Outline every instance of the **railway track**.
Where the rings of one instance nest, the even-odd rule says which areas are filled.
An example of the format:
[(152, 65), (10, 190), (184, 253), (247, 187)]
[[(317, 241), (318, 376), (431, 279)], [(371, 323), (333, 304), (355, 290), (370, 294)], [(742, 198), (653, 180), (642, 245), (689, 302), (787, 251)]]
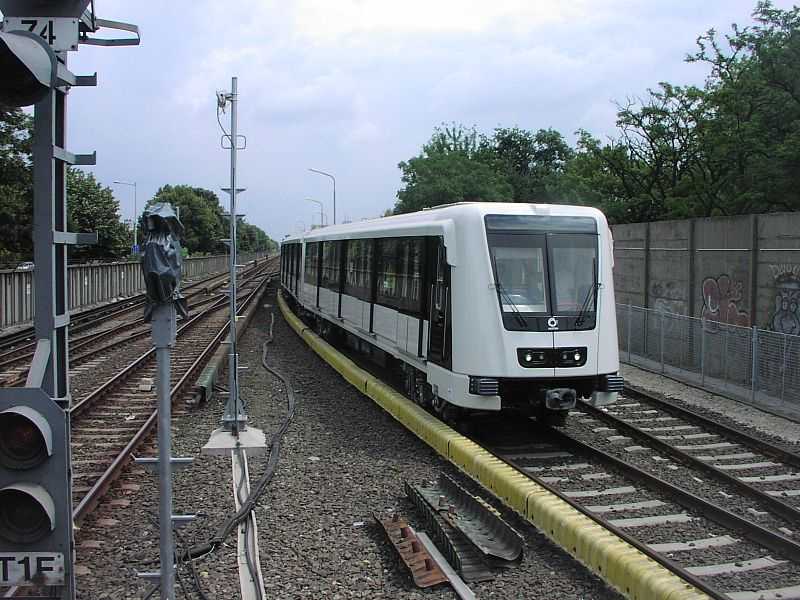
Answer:
[[(86, 369), (91, 375), (82, 378), (71, 410), (74, 520), (79, 524), (92, 511), (155, 429), (157, 414), (155, 375), (156, 369), (155, 352), (148, 337), (147, 348), (122, 368), (112, 364), (112, 377), (97, 376), (93, 368)], [(221, 297), (180, 325), (173, 354), (171, 376), (171, 395), (174, 402), (190, 391), (195, 378), (227, 334), (228, 326), (227, 297)], [(272, 259), (244, 279), (240, 286), (240, 315), (248, 310), (270, 278), (277, 270), (277, 261)], [(106, 353), (114, 353), (114, 348), (108, 348)]]
[[(470, 425), (472, 444), (450, 441), (446, 431), (434, 436), (433, 427), (381, 391), (368, 392), (374, 386), (368, 381), (362, 388), (393, 415), (491, 490), (500, 485), (499, 497), (530, 517), (528, 502), (536, 502), (536, 522), (553, 539), (558, 539), (569, 552), (577, 555), (575, 523), (554, 521), (539, 500), (522, 500), (525, 477), (713, 598), (732, 600), (800, 600), (800, 457), (783, 447), (666, 402), (642, 396), (620, 398), (618, 403), (600, 410), (581, 402), (564, 427), (546, 427), (531, 419), (501, 415), (475, 417)], [(617, 555), (603, 554), (610, 563), (606, 565), (586, 553), (585, 539), (581, 551), (597, 573), (605, 577), (604, 567), (627, 568)], [(361, 376), (327, 358), (327, 351), (313, 340), (308, 343), (346, 377), (361, 383)], [(362, 368), (376, 375), (402, 395), (402, 385), (363, 363)], [(608, 576), (617, 583), (642, 582), (616, 571)], [(487, 453), (503, 462), (511, 473), (492, 467)], [(476, 459), (462, 454), (471, 447)], [(292, 327), (309, 341), (298, 324)]]
[[(134, 312), (140, 313), (144, 305), (144, 298), (137, 296), (117, 304), (105, 306), (78, 315), (78, 326), (70, 326), (70, 343), (71, 367), (80, 365), (96, 355), (98, 344), (102, 348), (149, 335), (149, 328), (141, 316), (129, 317)], [(16, 338), (0, 341), (0, 360), (0, 386), (9, 387), (24, 385), (27, 372), (35, 347), (35, 342), (22, 342), (15, 346), (10, 343)], [(197, 310), (214, 300), (208, 296), (227, 282), (227, 274), (223, 273), (191, 283), (182, 289), (188, 301), (201, 297), (190, 305), (190, 309)], [(255, 265), (248, 268), (241, 276), (246, 276), (259, 265)], [(134, 330), (130, 335), (125, 333)], [(75, 316), (70, 319), (75, 322)]]
[(544, 429), (533, 421), (513, 422), (499, 418), (493, 432), (474, 439), (493, 454), (716, 599), (743, 600), (800, 598), (800, 517), (796, 474), (797, 456), (779, 447), (658, 400), (624, 398), (604, 411), (583, 404), (564, 429)]

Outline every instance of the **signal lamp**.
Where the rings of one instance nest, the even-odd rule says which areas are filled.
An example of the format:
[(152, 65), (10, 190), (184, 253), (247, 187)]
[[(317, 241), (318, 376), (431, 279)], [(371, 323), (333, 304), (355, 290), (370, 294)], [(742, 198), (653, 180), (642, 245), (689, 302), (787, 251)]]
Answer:
[(0, 32), (0, 91), (0, 105), (11, 107), (21, 107), (33, 105), (44, 98), (57, 83), (57, 60), (53, 51), (41, 37), (26, 31), (14, 31), (12, 32)]
[(19, 483), (14, 485), (10, 485), (0, 490), (0, 538), (13, 544), (27, 544), (37, 542), (49, 534), (55, 527), (55, 505), (50, 495), (40, 485), (25, 483)]
[(50, 426), (41, 414), (27, 406), (14, 406), (0, 413), (0, 466), (11, 469), (29, 469), (39, 466), (52, 454), (52, 432)]

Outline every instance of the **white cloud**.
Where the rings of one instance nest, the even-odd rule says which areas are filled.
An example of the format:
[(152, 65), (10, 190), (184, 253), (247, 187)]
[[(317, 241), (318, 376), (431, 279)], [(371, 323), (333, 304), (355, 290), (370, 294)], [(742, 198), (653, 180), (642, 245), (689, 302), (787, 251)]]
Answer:
[(389, 33), (483, 33), (502, 24), (517, 29), (529, 29), (584, 16), (592, 3), (582, 0), (567, 2), (555, 0), (501, 0), (493, 2), (485, 0), (407, 0), (402, 2), (378, 0), (340, 0), (336, 2), (325, 0), (300, 0), (294, 3), (294, 23), (296, 33), (316, 41), (332, 41), (354, 35), (380, 36)]
[[(83, 49), (72, 64), (82, 72), (100, 71), (101, 89), (76, 90), (71, 103), (71, 145), (78, 149), (97, 148), (101, 159), (97, 174), (107, 180), (138, 177), (143, 196), (165, 183), (189, 183), (216, 189), (226, 181), (227, 165), (214, 116), (214, 90), (228, 88), (233, 75), (240, 77), (240, 128), (248, 138), (248, 150), (242, 153), (240, 174), (247, 188), (248, 218), (279, 237), (299, 219), (307, 220), (314, 207), (301, 199), (308, 196), (329, 199), (329, 181), (307, 173), (309, 165), (337, 174), (338, 212), (354, 218), (377, 215), (392, 204), (400, 181), (396, 163), (417, 153), (435, 125), (456, 120), (489, 132), (494, 126), (555, 127), (567, 136), (580, 126), (601, 137), (614, 130), (615, 109), (611, 101), (638, 94), (664, 80), (678, 83), (703, 81), (704, 67), (681, 62), (697, 35), (712, 26), (723, 32), (731, 21), (745, 22), (756, 0), (674, 0), (668, 3), (639, 0), (258, 0), (145, 3), (105, 0), (98, 4), (100, 16), (141, 24), (143, 45), (136, 49)], [(776, 0), (776, 5), (788, 8), (793, 0)]]

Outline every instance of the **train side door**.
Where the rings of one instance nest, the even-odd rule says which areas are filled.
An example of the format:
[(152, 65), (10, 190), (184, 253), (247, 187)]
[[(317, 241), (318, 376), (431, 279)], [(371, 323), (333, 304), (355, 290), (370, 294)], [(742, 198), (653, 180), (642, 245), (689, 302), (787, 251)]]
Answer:
[(428, 350), (427, 358), (432, 362), (449, 369), (452, 365), (451, 328), (450, 266), (446, 262), (446, 250), (442, 238), (438, 238), (428, 246), (429, 270), (431, 279), (428, 302), (429, 315)]

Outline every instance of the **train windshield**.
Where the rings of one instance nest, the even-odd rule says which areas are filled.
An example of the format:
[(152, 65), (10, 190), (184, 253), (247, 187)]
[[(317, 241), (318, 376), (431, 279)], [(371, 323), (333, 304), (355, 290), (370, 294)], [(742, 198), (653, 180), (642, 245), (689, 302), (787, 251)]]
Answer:
[(501, 220), (498, 215), (486, 217), (487, 236), (497, 292), (506, 328), (517, 330), (549, 330), (553, 328), (547, 323), (550, 316), (559, 317), (558, 329), (594, 329), (597, 295), (597, 263), (598, 241), (594, 219), (573, 218), (564, 225), (546, 217), (527, 217), (523, 223), (519, 217), (512, 221)]
[(596, 296), (593, 292), (596, 280), (597, 244), (597, 236), (566, 234), (551, 234), (548, 238), (551, 260), (551, 270), (555, 275), (551, 277), (555, 314), (563, 315), (576, 314), (580, 311), (595, 311)]
[(544, 240), (535, 238), (540, 236), (523, 236), (518, 235), (506, 240), (497, 240), (497, 244), (492, 246), (492, 259), (496, 277), (496, 283), (503, 311), (510, 312), (547, 313), (548, 309), (545, 267), (545, 253)]

